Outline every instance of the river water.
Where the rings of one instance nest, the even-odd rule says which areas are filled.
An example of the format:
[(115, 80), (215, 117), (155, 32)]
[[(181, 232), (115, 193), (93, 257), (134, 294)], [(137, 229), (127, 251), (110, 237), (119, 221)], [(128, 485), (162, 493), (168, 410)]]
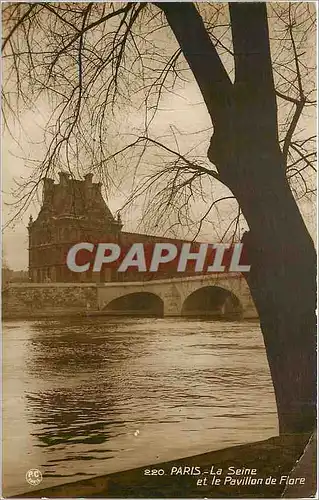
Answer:
[(250, 322), (226, 322), (177, 319), (103, 318), (46, 321), (8, 321), (3, 324), (3, 492), (7, 496), (29, 491), (31, 487), (26, 483), (25, 474), (30, 468), (37, 468), (43, 473), (43, 482), (35, 489), (135, 467), (205, 452), (247, 442), (265, 439), (278, 433), (274, 395), (259, 324)]

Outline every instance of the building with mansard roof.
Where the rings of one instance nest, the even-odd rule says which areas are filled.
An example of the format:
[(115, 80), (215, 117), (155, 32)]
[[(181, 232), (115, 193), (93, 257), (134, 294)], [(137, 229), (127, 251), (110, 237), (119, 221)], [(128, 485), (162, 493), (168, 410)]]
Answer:
[(59, 172), (59, 183), (55, 184), (53, 179), (44, 178), (42, 207), (36, 220), (30, 219), (28, 227), (29, 237), (29, 277), (32, 282), (43, 282), (47, 281), (60, 282), (87, 281), (109, 281), (112, 276), (92, 276), (92, 271), (88, 271), (85, 275), (71, 272), (66, 265), (66, 256), (69, 249), (72, 245), (81, 241), (89, 241), (93, 242), (104, 241), (106, 234), (111, 241), (117, 241), (122, 226), (120, 221), (115, 219), (104, 201), (101, 191), (101, 184), (92, 182), (93, 174), (87, 174), (83, 180), (71, 179), (68, 173)]
[(105, 242), (117, 243), (123, 248), (127, 248), (134, 243), (170, 242), (176, 244), (181, 244), (182, 240), (122, 231), (122, 224), (120, 218), (114, 218), (103, 198), (101, 191), (101, 183), (93, 183), (93, 173), (85, 175), (84, 180), (78, 180), (70, 177), (69, 173), (59, 172), (59, 183), (55, 183), (53, 179), (46, 178), (43, 182), (43, 197), (42, 206), (36, 220), (30, 219), (28, 226), (29, 238), (29, 279), (33, 282), (87, 282), (134, 281), (144, 279), (168, 278), (174, 275), (191, 274), (195, 272), (180, 273), (168, 271), (158, 271), (154, 273), (139, 273), (132, 269), (124, 273), (118, 273), (115, 268), (104, 266), (100, 273), (95, 273), (90, 269), (84, 273), (74, 273), (66, 266), (66, 257), (69, 250), (74, 244), (81, 242), (90, 242), (94, 243)]

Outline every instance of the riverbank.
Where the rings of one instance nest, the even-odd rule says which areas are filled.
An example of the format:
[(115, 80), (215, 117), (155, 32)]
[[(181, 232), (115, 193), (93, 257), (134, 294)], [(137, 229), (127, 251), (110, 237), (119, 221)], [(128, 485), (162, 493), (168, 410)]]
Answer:
[[(67, 318), (98, 318), (102, 317), (109, 318), (162, 318), (164, 317), (154, 314), (131, 310), (129, 311), (116, 311), (94, 310), (76, 309), (72, 310), (68, 309), (56, 309), (58, 310), (32, 311), (28, 312), (22, 311), (2, 312), (2, 321), (32, 320), (53, 320)], [(259, 318), (240, 318), (230, 315), (226, 317), (218, 314), (203, 315), (197, 314), (199, 315), (187, 315), (179, 316), (178, 319), (182, 318), (188, 320), (218, 321), (229, 322), (237, 321), (255, 323)], [(168, 315), (164, 318), (176, 318), (176, 316), (170, 316)]]
[(107, 317), (115, 318), (118, 317), (146, 318), (151, 317), (157, 317), (156, 315), (148, 314), (141, 314), (140, 312), (132, 311), (128, 312), (126, 311), (115, 313), (111, 311), (89, 310), (77, 309), (73, 310), (68, 309), (40, 311), (36, 312), (32, 311), (28, 314), (25, 312), (19, 312), (15, 311), (11, 313), (5, 313), (1, 316), (4, 321), (22, 320), (51, 320), (67, 318), (84, 318)]
[[(228, 448), (203, 454), (115, 473), (35, 491), (30, 485), (30, 491), (14, 498), (159, 498), (289, 498), (310, 498), (315, 496), (316, 490), (316, 438), (303, 434), (272, 437), (267, 440)], [(230, 474), (234, 469), (251, 469), (249, 474)], [(187, 475), (187, 471), (197, 472), (200, 468), (199, 475)], [(283, 476), (290, 476), (290, 486)], [(218, 469), (223, 471), (217, 475)]]

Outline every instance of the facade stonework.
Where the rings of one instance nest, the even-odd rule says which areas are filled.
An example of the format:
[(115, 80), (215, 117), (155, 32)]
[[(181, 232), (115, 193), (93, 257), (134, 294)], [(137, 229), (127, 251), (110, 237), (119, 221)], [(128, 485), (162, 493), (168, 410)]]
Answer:
[(114, 218), (103, 198), (101, 191), (101, 184), (92, 182), (93, 174), (88, 174), (81, 180), (70, 178), (69, 173), (59, 172), (59, 184), (54, 183), (53, 179), (45, 178), (43, 188), (43, 202), (37, 219), (33, 221), (31, 217), (28, 225), (29, 239), (29, 281), (36, 283), (55, 282), (96, 282), (137, 281), (155, 279), (163, 279), (175, 276), (190, 275), (197, 274), (188, 269), (186, 273), (177, 273), (176, 268), (159, 270), (155, 273), (138, 273), (133, 268), (124, 273), (118, 273), (114, 266), (104, 266), (98, 274), (91, 269), (84, 273), (75, 273), (69, 270), (66, 264), (66, 257), (69, 250), (74, 244), (81, 242), (90, 242), (94, 243), (105, 242), (118, 243), (122, 248), (127, 249), (134, 243), (151, 244), (155, 242), (169, 242), (178, 245), (182, 244), (182, 240), (147, 235), (122, 231), (122, 224), (120, 218)]
[(4, 318), (17, 317), (27, 318), (31, 316), (40, 316), (47, 317), (61, 315), (69, 315), (78, 314), (89, 311), (93, 311), (97, 309), (97, 285), (93, 283), (32, 283), (34, 284), (12, 283), (2, 294), (2, 313)]
[(212, 275), (173, 278), (130, 283), (124, 282), (116, 282), (104, 284), (98, 283), (13, 283), (2, 292), (2, 313), (4, 318), (15, 318), (71, 316), (87, 317), (103, 314), (114, 316), (128, 315), (147, 316), (213, 316), (224, 317), (229, 319), (250, 318), (258, 317), (246, 280), (236, 273), (225, 275), (221, 273)]
[(74, 273), (69, 270), (66, 264), (66, 256), (70, 247), (76, 243), (83, 241), (97, 242), (105, 240), (106, 234), (110, 241), (118, 241), (118, 237), (121, 230), (121, 223), (114, 218), (107, 206), (101, 194), (101, 184), (92, 182), (93, 174), (87, 174), (83, 180), (70, 179), (69, 173), (59, 172), (60, 181), (56, 185), (52, 179), (45, 179), (43, 189), (43, 202), (39, 215), (34, 222), (31, 217), (28, 225), (29, 239), (29, 279), (33, 282), (81, 282), (112, 281), (111, 276), (107, 276), (106, 269), (99, 273), (94, 273), (90, 270), (85, 273)]

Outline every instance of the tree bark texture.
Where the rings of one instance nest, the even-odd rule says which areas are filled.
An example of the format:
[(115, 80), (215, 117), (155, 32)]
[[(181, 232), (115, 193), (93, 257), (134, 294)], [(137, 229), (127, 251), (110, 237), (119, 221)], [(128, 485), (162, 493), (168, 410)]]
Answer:
[(280, 433), (312, 432), (316, 420), (316, 257), (314, 245), (305, 225), (286, 179), (284, 159), (279, 145), (276, 100), (272, 71), (266, 8), (264, 3), (244, 3), (238, 2), (229, 4), (235, 61), (235, 83), (231, 82), (205, 29), (202, 19), (193, 4), (168, 2), (156, 4), (163, 10), (199, 86), (213, 122), (214, 132), (208, 154), (209, 159), (216, 165), (221, 179), (231, 190), (238, 201), (250, 229), (244, 239), (252, 269), (246, 276), (258, 312), (276, 397)]

